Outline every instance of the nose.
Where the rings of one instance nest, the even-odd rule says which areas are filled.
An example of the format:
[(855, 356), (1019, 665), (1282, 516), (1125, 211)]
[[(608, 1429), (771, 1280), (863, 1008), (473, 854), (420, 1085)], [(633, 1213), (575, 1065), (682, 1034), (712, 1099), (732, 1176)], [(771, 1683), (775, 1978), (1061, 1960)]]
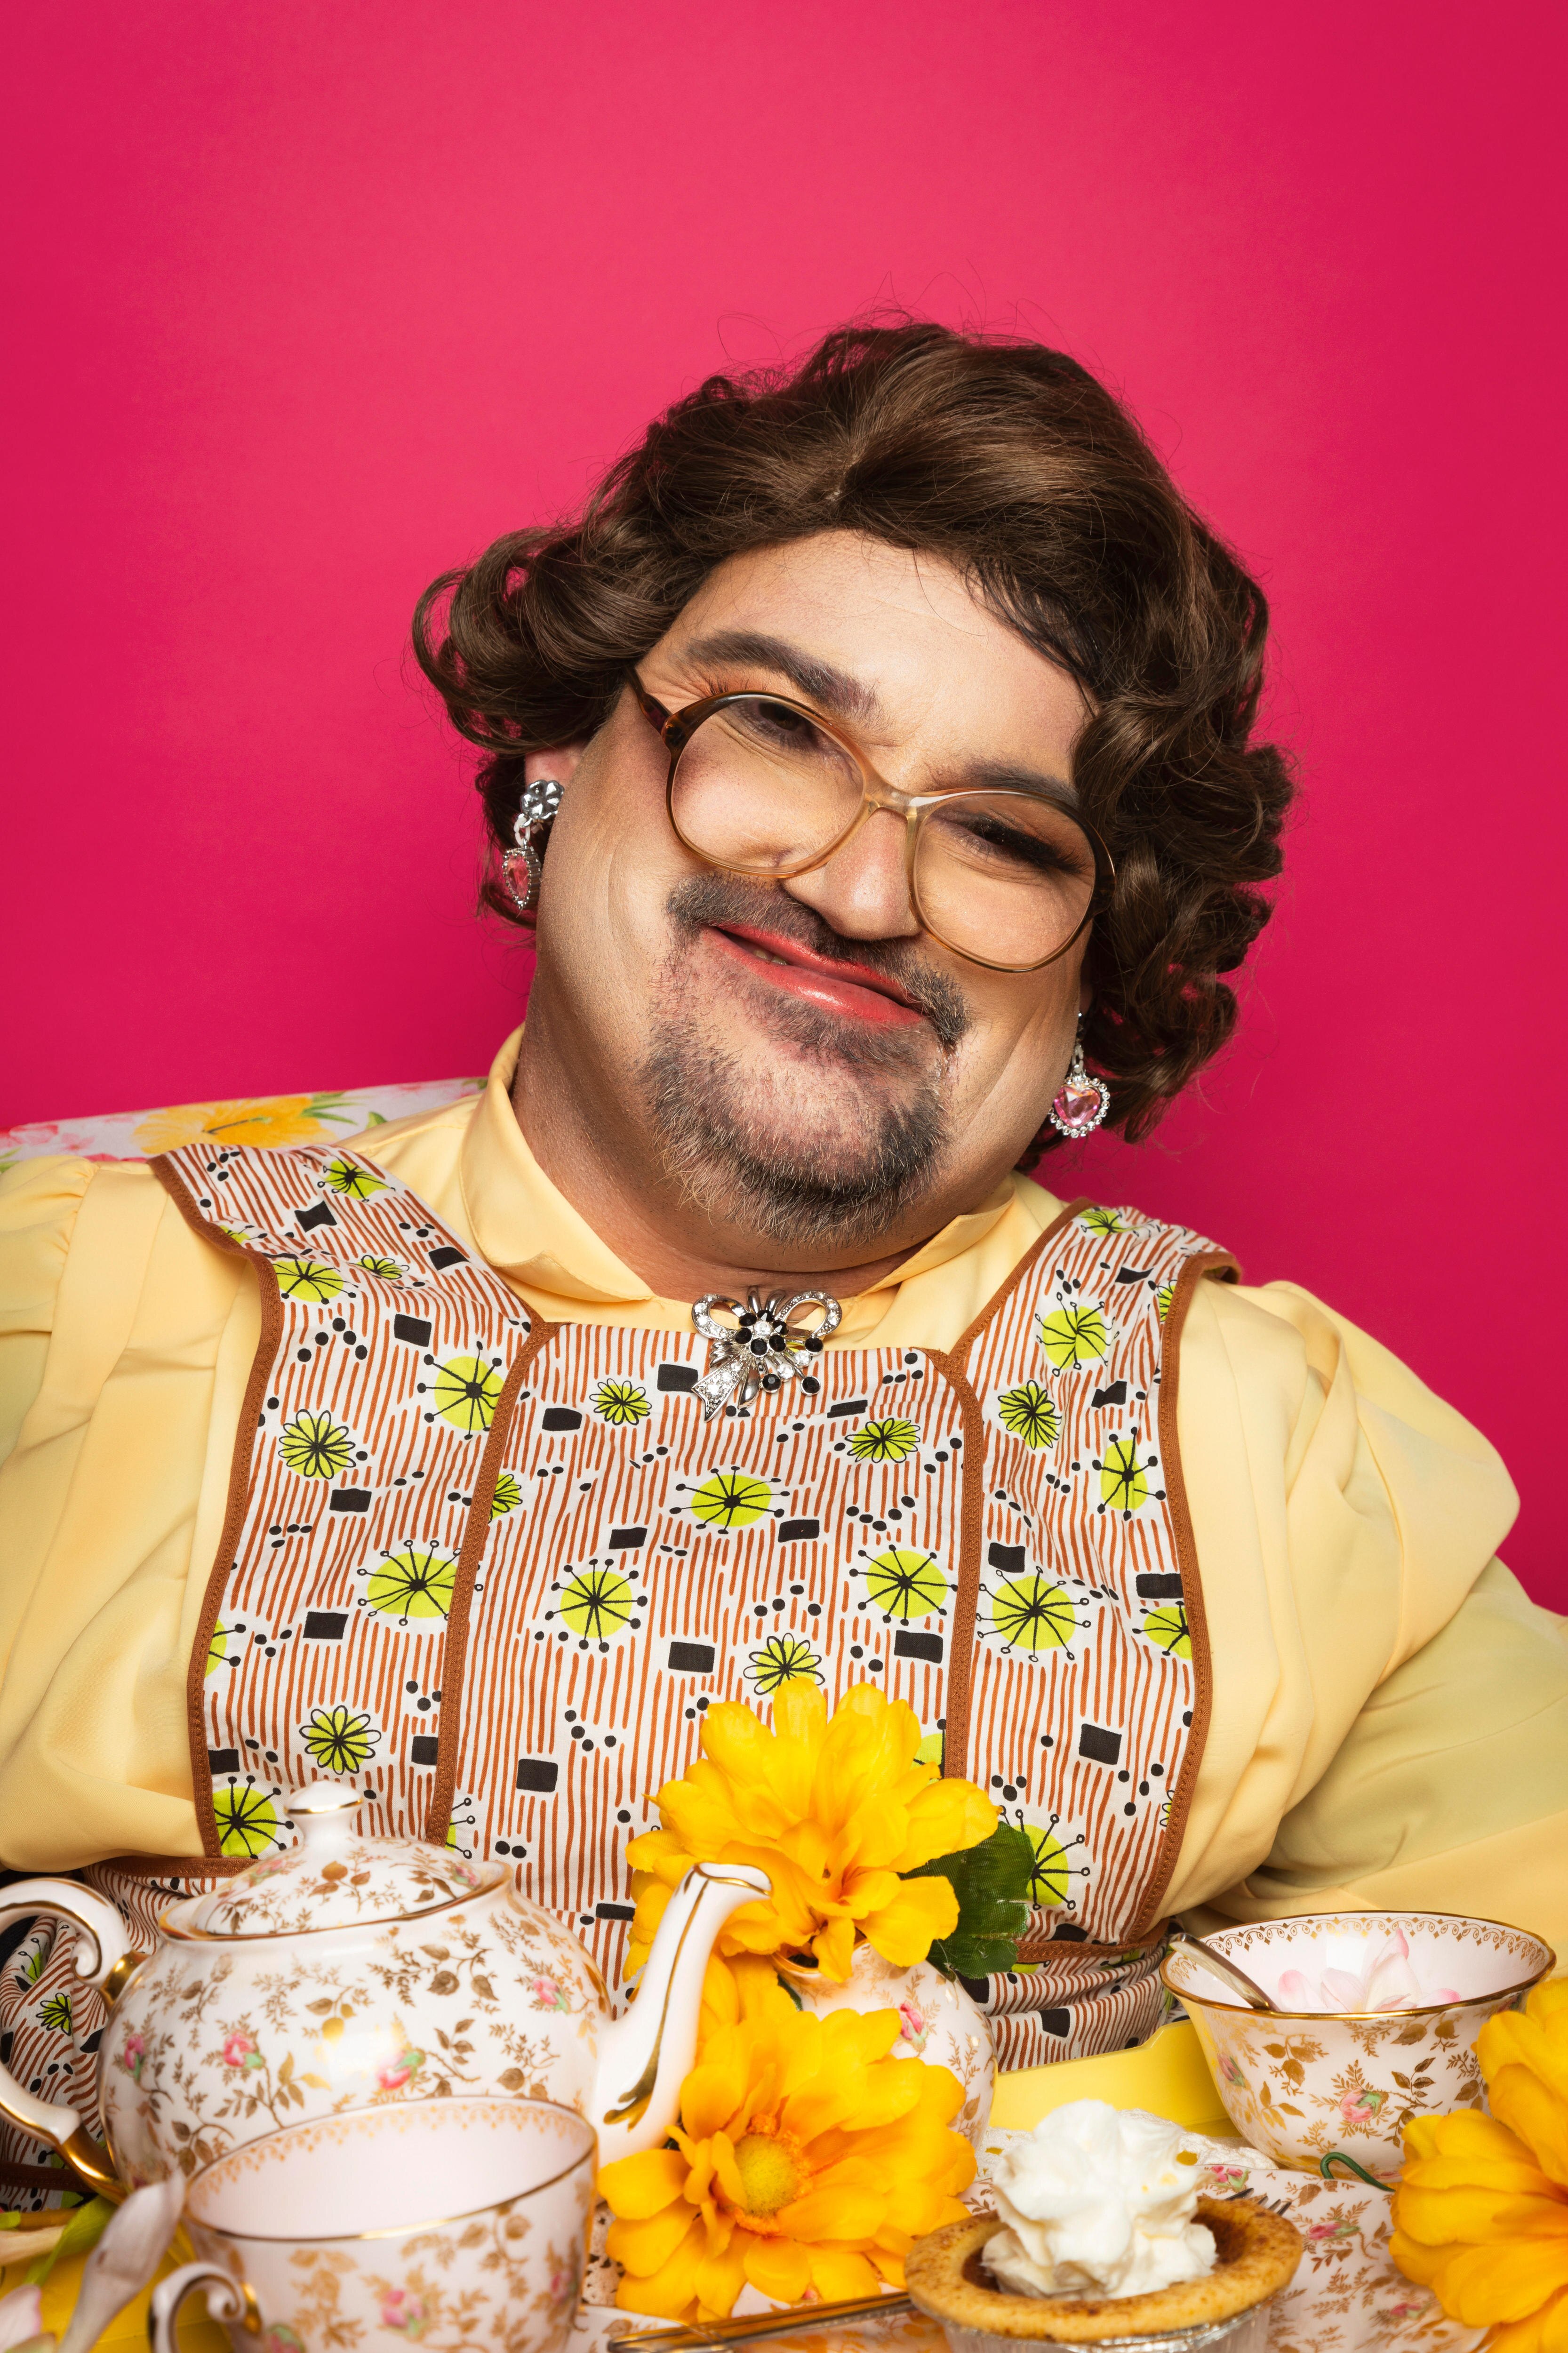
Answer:
[(784, 890), (814, 910), (841, 936), (871, 940), (914, 936), (921, 928), (912, 905), (909, 887), (905, 847), (906, 819), (891, 810), (878, 810), (848, 842), (823, 865), (784, 881)]

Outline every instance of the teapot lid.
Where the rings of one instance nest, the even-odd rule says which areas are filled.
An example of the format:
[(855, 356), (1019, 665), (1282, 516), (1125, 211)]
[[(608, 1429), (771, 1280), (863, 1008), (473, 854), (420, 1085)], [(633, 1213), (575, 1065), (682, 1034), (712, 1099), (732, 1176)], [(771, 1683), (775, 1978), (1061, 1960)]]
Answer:
[(471, 1863), (447, 1849), (419, 1841), (374, 1839), (356, 1831), (351, 1818), (363, 1794), (342, 1784), (321, 1782), (285, 1799), (285, 1809), (297, 1823), (300, 1841), (291, 1852), (262, 1857), (217, 1889), (173, 1905), (163, 1922), (167, 1934), (210, 1939), (288, 1936), (405, 1920), (429, 1914), (500, 1885), (508, 1873), (500, 1862)]

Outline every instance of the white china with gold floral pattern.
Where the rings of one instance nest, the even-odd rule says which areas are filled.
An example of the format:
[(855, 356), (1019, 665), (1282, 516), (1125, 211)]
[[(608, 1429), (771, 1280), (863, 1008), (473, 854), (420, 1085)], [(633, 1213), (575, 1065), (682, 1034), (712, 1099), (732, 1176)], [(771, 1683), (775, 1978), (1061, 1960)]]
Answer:
[(593, 2195), (595, 2133), (576, 2113), (542, 2101), (437, 2098), (293, 2125), (243, 2147), (195, 2174), (188, 2189), (184, 2221), (197, 2256), (155, 2290), (150, 2328), (154, 2353), (177, 2353), (174, 2321), (184, 2298), (197, 2286), (244, 2353), (317, 2353), (317, 2348), (409, 2339), (433, 2353), (560, 2353), (579, 2298)]
[(5, 1890), (5, 1913), (55, 1911), (79, 1926), (78, 1970), (110, 2004), (100, 2047), (99, 2084), (107, 2148), (73, 2109), (41, 2099), (0, 2068), (0, 2112), (55, 2144), (83, 2176), (110, 2193), (205, 2165), (299, 2120), (437, 2095), (545, 2098), (586, 2117), (597, 2135), (602, 2162), (661, 2142), (694, 2053), (705, 1967), (716, 1932), (737, 1907), (770, 1891), (765, 1873), (735, 1864), (702, 1864), (688, 1874), (662, 1922), (632, 2010), (618, 2020), (589, 1953), (553, 1916), (521, 1894), (512, 1870), (500, 1862), (470, 1862), (436, 1845), (360, 1837), (351, 1821), (359, 1794), (339, 1784), (319, 1784), (290, 1801), (301, 1837), (291, 1852), (261, 1859), (213, 1891), (171, 1905), (152, 1956), (125, 1952), (125, 1924), (112, 1905), (75, 1882), (35, 1879)]
[[(1279, 2164), (1316, 2170), (1327, 2151), (1339, 2149), (1373, 2174), (1393, 2176), (1401, 2165), (1403, 2126), (1413, 2115), (1479, 2105), (1485, 2092), (1472, 2046), (1487, 2019), (1517, 2000), (1556, 1965), (1552, 1948), (1527, 1931), (1486, 1920), (1436, 1913), (1370, 1912), (1303, 1915), (1215, 1931), (1208, 1940), (1238, 1964), (1279, 2007), (1270, 2013), (1251, 2009), (1205, 1968), (1201, 1952), (1187, 1945), (1171, 1948), (1161, 1975), (1191, 2016), (1227, 2115), (1247, 2142)], [(1382, 2007), (1372, 1974), (1402, 1944), (1398, 1988), (1391, 2005)], [(1324, 1994), (1352, 1994), (1357, 1981), (1372, 1997), (1370, 2007), (1328, 2007)]]

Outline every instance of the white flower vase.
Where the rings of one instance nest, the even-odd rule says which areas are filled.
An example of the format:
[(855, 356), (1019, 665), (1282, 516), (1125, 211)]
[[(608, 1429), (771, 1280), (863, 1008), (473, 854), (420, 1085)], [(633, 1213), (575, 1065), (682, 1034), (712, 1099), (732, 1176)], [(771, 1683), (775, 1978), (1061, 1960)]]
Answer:
[(867, 1942), (857, 1945), (848, 1978), (841, 1982), (822, 1978), (818, 1972), (779, 1962), (779, 1973), (805, 2010), (820, 2017), (845, 2008), (868, 2012), (892, 2008), (900, 2012), (904, 2029), (890, 2055), (949, 2067), (964, 2089), (964, 2103), (952, 2122), (978, 2151), (989, 2122), (995, 2073), (994, 2045), (988, 2021), (960, 1981), (942, 1975), (929, 1960), (904, 1968), (889, 1962)]

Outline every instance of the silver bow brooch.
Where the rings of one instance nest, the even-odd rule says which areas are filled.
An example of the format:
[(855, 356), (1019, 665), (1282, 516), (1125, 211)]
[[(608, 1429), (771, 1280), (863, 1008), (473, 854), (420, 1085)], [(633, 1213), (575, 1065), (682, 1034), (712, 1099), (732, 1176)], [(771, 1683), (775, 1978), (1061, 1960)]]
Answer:
[[(690, 1310), (694, 1329), (711, 1345), (709, 1368), (695, 1384), (703, 1403), (705, 1422), (725, 1406), (746, 1406), (761, 1392), (775, 1393), (788, 1382), (799, 1379), (804, 1393), (815, 1395), (821, 1385), (810, 1366), (842, 1318), (839, 1301), (821, 1291), (805, 1291), (795, 1294), (771, 1293), (765, 1300), (753, 1289), (744, 1303), (713, 1293), (697, 1302)], [(804, 1319), (812, 1308), (821, 1311), (822, 1322), (809, 1326)], [(736, 1319), (732, 1324), (718, 1322), (714, 1310), (725, 1310)]]

